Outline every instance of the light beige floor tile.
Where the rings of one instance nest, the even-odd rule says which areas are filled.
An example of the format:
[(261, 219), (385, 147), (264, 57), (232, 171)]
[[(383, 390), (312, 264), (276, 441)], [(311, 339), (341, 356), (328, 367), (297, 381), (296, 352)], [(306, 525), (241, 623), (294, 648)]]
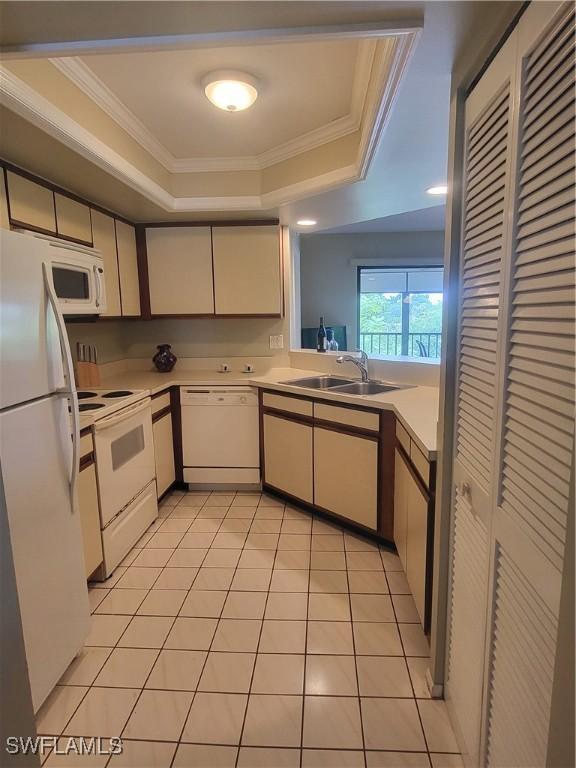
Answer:
[(247, 537), (245, 543), (245, 549), (250, 550), (254, 549), (263, 550), (276, 550), (279, 539), (279, 534), (275, 533), (256, 533), (250, 532)]
[(177, 549), (167, 563), (167, 567), (193, 567), (197, 568), (201, 566), (208, 550), (204, 549)]
[(464, 764), (461, 754), (430, 753), (432, 768), (464, 768)]
[(392, 599), (396, 616), (396, 620), (400, 623), (420, 623), (420, 619), (413, 599), (411, 595), (396, 595), (392, 594)]
[(390, 594), (401, 594), (410, 595), (411, 591), (406, 577), (404, 573), (399, 571), (389, 571), (386, 576), (389, 587)]
[(282, 520), (284, 515), (284, 510), (283, 506), (265, 506), (261, 503), (256, 510), (255, 519), (277, 519)]
[(301, 593), (269, 593), (265, 612), (266, 619), (281, 619), (302, 620), (307, 618), (307, 603), (308, 595)]
[(192, 590), (228, 590), (231, 584), (234, 573), (234, 568), (219, 568), (215, 567), (209, 568), (201, 567), (192, 586)]
[(412, 684), (416, 698), (428, 699), (431, 698), (426, 679), (426, 674), (431, 662), (428, 658), (411, 657), (406, 659)]
[(105, 589), (92, 588), (88, 590), (88, 595), (90, 612), (93, 613), (97, 607), (104, 599), (110, 592), (112, 590)]
[(231, 590), (236, 591), (268, 591), (272, 573), (271, 569), (246, 569), (237, 569), (232, 582)]
[(311, 549), (315, 552), (344, 552), (344, 542), (342, 534), (328, 534), (320, 535), (312, 534)]
[(140, 552), (132, 564), (136, 567), (164, 567), (173, 555), (174, 551), (173, 549), (145, 549)]
[(453, 732), (445, 702), (440, 700), (418, 700), (417, 704), (429, 750), (436, 752), (453, 752), (458, 753), (459, 749)]
[(249, 691), (255, 659), (255, 653), (238, 653), (210, 652), (197, 690), (207, 692), (230, 693), (245, 693)]
[(288, 503), (285, 507), (284, 515), (285, 519), (299, 520), (310, 519), (310, 514), (302, 509), (301, 507), (289, 504)]
[(157, 589), (152, 589), (145, 598), (138, 610), (138, 615), (157, 616), (177, 616), (182, 605), (187, 594), (187, 590)]
[(359, 750), (334, 750), (304, 749), (302, 753), (302, 768), (364, 768), (364, 753)]
[(219, 618), (226, 599), (227, 593), (218, 591), (190, 591), (183, 604), (178, 615), (190, 617)]
[(120, 589), (116, 587), (109, 593), (96, 610), (96, 614), (131, 615), (135, 614), (139, 606), (147, 595), (148, 589)]
[(235, 506), (231, 506), (228, 511), (226, 517), (228, 519), (250, 519), (254, 518), (257, 509), (255, 506), (247, 507)]
[(430, 653), (430, 647), (420, 624), (405, 624), (399, 623), (398, 626), (406, 656), (410, 656), (429, 657)]
[(346, 551), (346, 557), (347, 567), (349, 571), (359, 570), (363, 571), (368, 570), (372, 570), (381, 571), (383, 568), (382, 562), (378, 552), (364, 552)]
[(308, 592), (309, 572), (306, 570), (275, 569), (272, 575), (272, 579), (270, 585), (270, 592)]
[(132, 565), (134, 561), (140, 552), (140, 549), (133, 548), (124, 558), (120, 563), (120, 567), (123, 567)]
[(359, 621), (394, 622), (394, 613), (391, 600), (388, 595), (367, 594), (350, 594), (353, 621)]
[(179, 549), (206, 549), (211, 546), (217, 534), (208, 532), (199, 533), (188, 531), (182, 539), (179, 545)]
[(154, 531), (149, 530), (144, 533), (136, 543), (135, 547), (141, 548), (145, 548), (148, 542), (150, 541), (154, 534)]
[(144, 690), (124, 730), (123, 737), (159, 741), (178, 741), (187, 716), (193, 697), (193, 693), (177, 691)]
[(170, 768), (177, 745), (177, 743), (144, 741), (130, 741), (123, 738), (123, 752), (119, 755), (113, 756), (108, 764), (110, 768)]
[(221, 519), (207, 518), (203, 518), (197, 517), (192, 523), (188, 529), (190, 533), (216, 533), (220, 528), (222, 523)]
[(277, 570), (307, 570), (310, 566), (310, 551), (294, 550), (285, 550), (276, 552), (276, 558), (274, 562), (274, 568)]
[(184, 534), (181, 532), (156, 532), (148, 542), (145, 547), (147, 548), (168, 549), (177, 547)]
[(169, 517), (169, 519), (188, 519), (192, 520), (196, 518), (200, 509), (200, 505), (191, 503), (187, 501), (185, 503), (181, 502), (178, 506), (174, 508)]
[(300, 768), (300, 749), (280, 749), (256, 747), (241, 747), (238, 760), (238, 768)]
[(218, 626), (214, 639), (211, 650), (215, 651), (234, 652), (256, 652), (258, 645), (262, 623), (262, 620), (226, 619), (221, 619)]
[(211, 549), (208, 553), (201, 566), (206, 568), (219, 567), (225, 567), (236, 568), (243, 550), (240, 549)]
[(424, 751), (426, 747), (415, 701), (408, 699), (380, 698), (361, 698), (361, 705), (366, 749), (377, 749), (399, 751)]
[(198, 692), (195, 697), (183, 732), (182, 741), (197, 743), (238, 745), (240, 738), (248, 696), (244, 694), (219, 694)]
[(310, 592), (321, 593), (348, 593), (348, 581), (346, 572), (333, 570), (311, 570), (310, 575)]
[(212, 519), (221, 521), (225, 518), (229, 508), (228, 506), (209, 506), (205, 505), (199, 510), (197, 519), (203, 518), (204, 519)]
[(257, 507), (261, 500), (261, 494), (239, 493), (235, 496), (231, 506), (238, 507)]
[(339, 749), (358, 749), (363, 747), (359, 705), (357, 697), (315, 696), (305, 696), (303, 747), (313, 747)]
[(227, 517), (220, 522), (219, 533), (247, 533), (251, 530), (252, 522), (252, 518), (235, 518)]
[(346, 564), (344, 552), (325, 551), (312, 551), (310, 564), (312, 569), (321, 570), (346, 570)]
[(144, 648), (161, 648), (167, 636), (173, 621), (172, 617), (159, 617), (135, 616), (117, 644), (121, 647)]
[(328, 621), (350, 621), (350, 609), (349, 598), (347, 594), (315, 594), (311, 593), (309, 596), (309, 604), (308, 617), (311, 620)]
[(210, 507), (228, 507), (233, 503), (235, 494), (216, 494), (210, 496), (207, 500), (205, 506)]
[(352, 633), (352, 624), (348, 621), (308, 621), (307, 648), (308, 654), (334, 654), (347, 655), (354, 654), (354, 649)]
[(105, 687), (142, 688), (158, 655), (158, 650), (152, 649), (116, 648), (113, 652), (96, 679), (95, 685)]
[(235, 768), (236, 763), (237, 747), (192, 744), (180, 744), (173, 764), (173, 768)]
[(115, 645), (130, 622), (131, 617), (127, 616), (99, 615), (95, 614), (90, 618), (90, 630), (86, 641), (86, 645), (91, 646), (100, 646), (111, 647)]
[(301, 519), (295, 520), (287, 518), (282, 521), (281, 533), (286, 534), (295, 534), (310, 535), (312, 530), (312, 519)]
[(185, 533), (190, 527), (192, 523), (189, 519), (181, 518), (171, 518), (164, 521), (160, 529), (161, 532), (168, 532)]
[(278, 541), (278, 550), (310, 550), (311, 546), (311, 536), (307, 535), (291, 534), (281, 534)]
[(275, 552), (271, 550), (244, 550), (240, 558), (238, 565), (238, 569), (251, 568), (260, 568), (271, 569), (274, 563)]
[(281, 499), (276, 497), (262, 492), (259, 504), (259, 506), (269, 508), (274, 507), (284, 509), (286, 503)]
[(65, 685), (74, 685), (87, 686), (91, 685), (113, 649), (104, 647), (84, 647), (82, 650), (69, 666), (61, 678), (58, 684)]
[(372, 656), (359, 656), (357, 660), (358, 678), (361, 696), (376, 696), (397, 698), (413, 696), (413, 690), (404, 657)]
[(206, 651), (189, 650), (162, 650), (146, 683), (146, 688), (166, 690), (174, 690), (195, 691), (207, 656)]
[(177, 617), (163, 647), (171, 649), (194, 650), (209, 650), (218, 622), (218, 620), (213, 618), (193, 618)]
[(397, 554), (382, 548), (380, 552), (384, 567), (386, 571), (403, 571), (402, 564)]
[(182, 567), (180, 568), (165, 568), (154, 584), (154, 590), (189, 590), (197, 574), (197, 568), (188, 568)]
[(389, 590), (385, 575), (382, 571), (349, 571), (348, 576), (349, 584), (351, 593), (372, 593), (387, 594)]
[(89, 688), (78, 686), (65, 686), (57, 685), (50, 694), (38, 712), (36, 718), (37, 733), (41, 735), (60, 735), (87, 692)]
[(261, 619), (264, 614), (267, 594), (260, 592), (230, 592), (227, 597), (222, 614), (222, 618), (257, 619)]
[(66, 734), (77, 736), (98, 736), (107, 737), (118, 736), (121, 732), (140, 693), (140, 690), (121, 688), (104, 688), (92, 687), (86, 695), (76, 712), (64, 730)]
[(174, 490), (166, 494), (158, 506), (174, 506), (178, 504), (182, 500), (186, 492)]
[(427, 753), (423, 752), (388, 752), (366, 751), (367, 768), (430, 768), (430, 764)]
[(305, 649), (306, 635), (306, 622), (302, 621), (270, 620), (266, 619), (263, 623), (259, 649), (259, 653), (275, 653), (279, 654), (292, 653), (304, 653)]
[(313, 521), (312, 530), (313, 534), (328, 534), (326, 535), (341, 533), (341, 529), (336, 524), (325, 521), (318, 518), (314, 518)]
[(355, 660), (353, 656), (323, 655), (308, 655), (306, 666), (306, 680), (305, 691), (307, 695), (327, 696), (334, 695), (339, 696), (358, 695)]
[(374, 541), (369, 540), (365, 538), (348, 533), (344, 533), (344, 539), (345, 549), (349, 552), (373, 552), (378, 553), (378, 544)]
[[(53, 750), (49, 756), (44, 756), (44, 763), (41, 756), (41, 763), (48, 768), (102, 768), (108, 763), (109, 755), (87, 754), (81, 752), (83, 747), (81, 742), (81, 738), (63, 737), (57, 741), (57, 751)], [(70, 747), (70, 741), (73, 741), (75, 746), (71, 751)]]
[(248, 534), (240, 532), (236, 532), (234, 533), (218, 533), (214, 539), (212, 547), (216, 549), (234, 549), (232, 550), (242, 549), (247, 538)]
[(251, 693), (288, 694), (296, 694), (301, 695), (303, 691), (304, 673), (304, 655), (277, 654), (261, 653), (257, 657), (251, 689)]
[(282, 523), (282, 519), (257, 519), (255, 518), (252, 523), (249, 531), (254, 534), (262, 533), (275, 534), (279, 534)]
[(117, 589), (142, 589), (146, 590), (150, 589), (162, 571), (161, 567), (142, 568), (138, 567), (129, 567), (118, 582)]
[(242, 740), (242, 745), (255, 746), (299, 747), (301, 739), (302, 696), (276, 695), (268, 695), (252, 694), (249, 700)]
[(402, 656), (403, 651), (397, 626), (394, 622), (385, 623), (373, 622), (354, 622), (353, 627), (355, 643), (355, 651), (357, 655), (369, 655)]

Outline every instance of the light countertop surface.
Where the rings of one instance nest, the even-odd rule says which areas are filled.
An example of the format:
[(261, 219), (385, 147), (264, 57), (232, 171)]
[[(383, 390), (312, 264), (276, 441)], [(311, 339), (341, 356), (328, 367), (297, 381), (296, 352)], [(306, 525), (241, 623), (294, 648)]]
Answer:
[[(437, 426), (439, 402), (439, 391), (436, 387), (424, 386), (413, 386), (403, 389), (376, 395), (362, 396), (303, 388), (281, 383), (289, 380), (326, 374), (293, 368), (273, 368), (264, 374), (252, 373), (244, 374), (239, 372), (221, 373), (206, 370), (174, 371), (165, 374), (153, 371), (130, 371), (104, 379), (100, 387), (114, 389), (134, 389), (147, 390), (152, 396), (171, 386), (200, 385), (247, 385), (267, 388), (312, 397), (319, 397), (328, 401), (341, 402), (360, 407), (380, 408), (393, 411), (418, 445), (430, 459), (436, 458)], [(82, 426), (89, 426), (93, 419), (82, 416)]]

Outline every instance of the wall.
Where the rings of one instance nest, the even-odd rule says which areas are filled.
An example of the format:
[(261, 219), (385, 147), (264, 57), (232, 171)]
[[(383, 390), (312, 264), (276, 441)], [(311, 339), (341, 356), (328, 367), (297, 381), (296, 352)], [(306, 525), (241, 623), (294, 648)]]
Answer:
[(442, 231), (425, 232), (371, 233), (361, 234), (303, 235), (300, 239), (300, 271), (302, 327), (317, 327), (320, 315), (324, 316), (326, 325), (346, 325), (349, 350), (356, 345), (357, 324), (357, 265), (350, 262), (354, 259), (366, 260), (365, 266), (407, 266), (438, 265), (443, 263), (444, 235)]

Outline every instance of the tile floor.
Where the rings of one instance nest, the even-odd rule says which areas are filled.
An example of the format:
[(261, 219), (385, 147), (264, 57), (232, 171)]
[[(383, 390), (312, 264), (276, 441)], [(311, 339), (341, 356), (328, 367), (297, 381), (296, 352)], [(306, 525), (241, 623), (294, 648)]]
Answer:
[(122, 736), (124, 753), (115, 757), (47, 755), (43, 764), (50, 768), (73, 765), (149, 768), (323, 768), (459, 768), (462, 764), (443, 702), (429, 699), (424, 679), (429, 651), (399, 559), (388, 551), (276, 499), (255, 493), (174, 493), (162, 503), (159, 518), (107, 582), (91, 585), (92, 627), (84, 651), (72, 664), (38, 715), (38, 733), (59, 737)]

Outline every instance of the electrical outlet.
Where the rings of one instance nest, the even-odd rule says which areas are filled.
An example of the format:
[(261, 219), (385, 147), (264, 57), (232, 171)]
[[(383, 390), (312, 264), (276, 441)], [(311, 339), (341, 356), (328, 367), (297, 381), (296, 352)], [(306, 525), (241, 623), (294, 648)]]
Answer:
[(270, 335), (270, 349), (283, 349), (284, 345), (284, 339), (282, 333), (277, 335)]

